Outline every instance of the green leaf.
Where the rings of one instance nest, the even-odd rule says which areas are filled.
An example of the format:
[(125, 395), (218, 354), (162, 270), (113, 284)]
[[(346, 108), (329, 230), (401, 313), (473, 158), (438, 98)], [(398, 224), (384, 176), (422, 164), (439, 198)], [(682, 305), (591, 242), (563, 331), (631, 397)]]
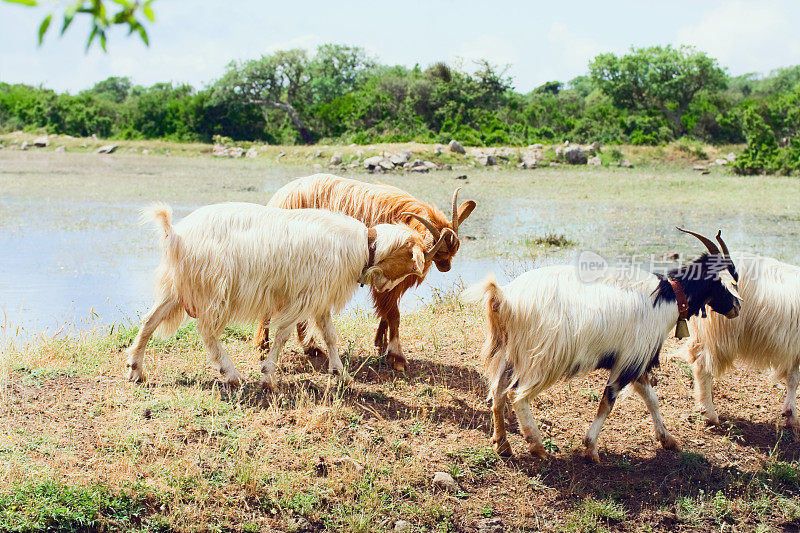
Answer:
[(139, 23), (137, 30), (142, 40), (145, 44), (147, 46), (149, 46), (149, 40), (148, 35), (144, 27), (140, 24)]
[(154, 23), (155, 20), (155, 14), (149, 2), (143, 6), (143, 13), (147, 19)]
[(43, 38), (51, 22), (52, 18), (52, 13), (45, 17), (40, 25), (38, 32), (38, 43), (40, 47), (43, 41)]
[(107, 52), (106, 43), (106, 35), (105, 31), (100, 31), (99, 33), (100, 37), (100, 41), (101, 47), (104, 52)]
[(76, 13), (67, 11), (64, 16), (64, 19), (60, 34), (63, 35), (72, 22), (75, 14)]
[(95, 24), (93, 24), (86, 46), (86, 51), (88, 51), (99, 30), (98, 26)]
[(19, 4), (32, 7), (38, 5), (36, 0), (3, 0), (6, 2)]

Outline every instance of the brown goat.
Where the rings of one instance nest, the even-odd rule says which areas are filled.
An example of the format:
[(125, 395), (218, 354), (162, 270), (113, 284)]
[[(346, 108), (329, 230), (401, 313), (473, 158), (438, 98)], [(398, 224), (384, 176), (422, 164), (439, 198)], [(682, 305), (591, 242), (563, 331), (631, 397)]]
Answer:
[[(397, 301), (410, 288), (419, 285), (427, 274), (433, 262), (442, 273), (450, 270), (452, 259), (459, 249), (458, 227), (471, 213), (477, 204), (471, 200), (457, 206), (458, 189), (454, 192), (452, 220), (448, 221), (442, 212), (434, 206), (423, 202), (398, 188), (381, 184), (372, 184), (327, 174), (318, 174), (291, 181), (275, 193), (268, 205), (287, 209), (312, 208), (326, 209), (344, 214), (359, 220), (369, 227), (382, 223), (399, 223), (408, 225), (422, 237), (426, 254), (425, 266), (421, 277), (409, 277), (392, 290), (382, 293), (371, 291), (376, 313), (380, 320), (375, 338), (375, 344), (387, 361), (395, 370), (404, 371), (406, 363), (402, 350), (399, 335), (400, 314)], [(320, 354), (321, 350), (309, 335), (305, 324), (299, 324), (297, 328), (299, 340), (308, 355)], [(255, 341), (262, 349), (269, 349), (268, 334), (269, 316), (264, 316), (257, 330)]]

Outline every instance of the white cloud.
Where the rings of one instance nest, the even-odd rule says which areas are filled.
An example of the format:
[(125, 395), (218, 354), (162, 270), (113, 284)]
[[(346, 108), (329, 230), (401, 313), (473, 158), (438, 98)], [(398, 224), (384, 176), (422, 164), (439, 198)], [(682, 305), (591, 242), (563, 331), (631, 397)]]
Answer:
[(738, 0), (720, 3), (696, 22), (687, 25), (677, 31), (677, 44), (690, 44), (718, 59), (721, 65), (729, 67), (732, 74), (740, 74), (750, 72), (768, 73), (772, 68), (796, 64), (800, 55), (800, 34), (796, 27), (796, 19), (791, 12), (796, 11), (796, 4), (782, 0), (763, 0), (758, 2)]
[(611, 47), (604, 45), (593, 39), (579, 34), (573, 31), (563, 22), (558, 21), (550, 24), (547, 32), (548, 50), (550, 58), (549, 67), (543, 72), (548, 80), (561, 80), (565, 81), (587, 72), (587, 66), (594, 57), (601, 53), (611, 51)]

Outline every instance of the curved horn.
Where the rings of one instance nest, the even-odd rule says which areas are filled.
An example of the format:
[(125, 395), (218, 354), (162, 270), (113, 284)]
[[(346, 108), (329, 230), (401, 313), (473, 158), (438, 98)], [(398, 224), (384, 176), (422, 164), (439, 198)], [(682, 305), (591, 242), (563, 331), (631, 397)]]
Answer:
[(458, 193), (462, 187), (458, 187), (455, 191), (453, 196), (452, 207), (452, 227), (454, 232), (457, 237), (458, 234), (458, 216), (457, 205)]
[(720, 253), (718, 247), (709, 239), (698, 233), (694, 232), (679, 227), (675, 227), (680, 231), (694, 236), (700, 240), (704, 244), (708, 250), (710, 254), (714, 255)]
[(438, 240), (430, 250), (424, 254), (425, 262), (431, 261), (434, 256), (443, 245), (444, 245), (445, 241), (444, 236), (449, 232), (453, 232), (449, 228), (445, 228), (441, 235), (441, 236)]
[(718, 232), (716, 236), (716, 240), (717, 240), (721, 248), (722, 252), (724, 256), (727, 260), (731, 261), (730, 254), (725, 242), (724, 241), (721, 236), (721, 230), (718, 230)]
[(403, 212), (402, 215), (412, 217), (416, 219), (424, 225), (431, 233), (433, 237), (434, 242), (438, 241), (441, 236), (440, 232), (433, 223), (424, 217), (414, 213), (408, 212)]

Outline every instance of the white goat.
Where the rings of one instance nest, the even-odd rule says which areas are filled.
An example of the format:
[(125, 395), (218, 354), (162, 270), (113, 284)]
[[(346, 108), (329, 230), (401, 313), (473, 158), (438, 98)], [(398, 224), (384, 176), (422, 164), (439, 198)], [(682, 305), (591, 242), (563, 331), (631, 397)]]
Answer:
[[(511, 455), (503, 418), (506, 397), (511, 399), (530, 452), (541, 457), (547, 456), (529, 402), (556, 382), (584, 375), (598, 368), (608, 369), (610, 374), (596, 417), (584, 440), (587, 456), (598, 463), (597, 439), (603, 423), (612, 408), (619, 391), (630, 383), (643, 399), (653, 419), (657, 437), (665, 448), (678, 449), (678, 443), (665, 428), (648, 372), (656, 365), (663, 342), (680, 317), (679, 304), (683, 304), (684, 312), (694, 316), (708, 303), (717, 312), (732, 318), (738, 313), (733, 264), (726, 257), (714, 262), (715, 255), (704, 255), (665, 276), (648, 273), (639, 279), (612, 275), (591, 281), (584, 280), (578, 267), (571, 265), (540, 268), (523, 274), (501, 288), (493, 276), (466, 290), (462, 297), (466, 301), (484, 301), (489, 332), (482, 350), (485, 375), (489, 381), (494, 420), (493, 447), (500, 455)], [(719, 253), (711, 241), (692, 232), (702, 240), (713, 254)]]
[(330, 371), (344, 376), (344, 369), (336, 349), (337, 339), (330, 312), (338, 312), (350, 298), (359, 282), (370, 284), (378, 291), (390, 290), (409, 275), (421, 275), (424, 264), (423, 244), (418, 235), (405, 226), (382, 224), (369, 228), (352, 218), (327, 211), (310, 209), (287, 210), (246, 203), (225, 203), (198, 208), (173, 227), (171, 207), (162, 204), (151, 207), (144, 215), (159, 223), (164, 239), (163, 259), (157, 271), (155, 303), (143, 320), (140, 330), (128, 352), (129, 379), (143, 381), (143, 355), (148, 340), (160, 323), (163, 334), (172, 334), (187, 315), (197, 318), (197, 328), (209, 353), (211, 362), (229, 384), (239, 384), (243, 379), (218, 339), (228, 321), (256, 321), (268, 310), (273, 310), (272, 323), (276, 331), (275, 342), (262, 367), (264, 385), (276, 386), (275, 371), (277, 357), (295, 325), (307, 319), (315, 320), (327, 345)]
[(735, 254), (739, 277), (739, 290), (743, 299), (740, 318), (735, 321), (720, 320), (718, 316), (696, 317), (689, 322), (691, 337), (679, 355), (693, 365), (695, 385), (695, 399), (709, 424), (719, 425), (719, 418), (714, 407), (712, 393), (712, 375), (720, 376), (730, 369), (739, 358), (754, 368), (772, 368), (776, 379), (785, 379), (787, 387), (782, 413), (786, 420), (786, 426), (798, 433), (800, 428), (796, 406), (796, 392), (800, 375), (800, 268), (771, 258), (747, 254)]

